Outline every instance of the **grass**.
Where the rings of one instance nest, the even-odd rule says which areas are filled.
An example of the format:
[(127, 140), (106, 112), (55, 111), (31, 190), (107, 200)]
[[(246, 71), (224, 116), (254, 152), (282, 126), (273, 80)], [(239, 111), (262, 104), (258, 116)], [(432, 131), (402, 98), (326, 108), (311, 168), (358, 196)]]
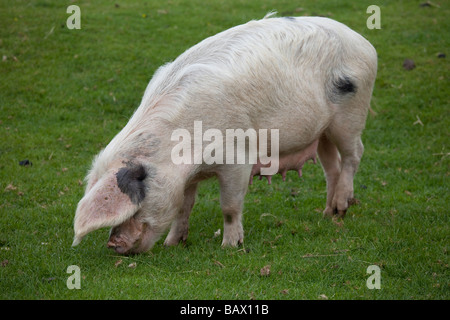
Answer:
[[(33, 0), (0, 3), (0, 243), (0, 299), (322, 299), (449, 299), (449, 129), (449, 2), (443, 0), (425, 8), (412, 1), (380, 1), (382, 30), (368, 30), (366, 9), (371, 3), (348, 1), (303, 1), (300, 8), (291, 1), (150, 1), (96, 1), (78, 1), (81, 11), (81, 30), (69, 30), (65, 26), (69, 1)], [(220, 249), (221, 238), (213, 235), (222, 225), (217, 183), (212, 180), (202, 184), (190, 223), (190, 235), (186, 246), (165, 248), (160, 240), (151, 252), (131, 257), (119, 257), (105, 248), (109, 230), (99, 230), (89, 235), (80, 246), (72, 249), (73, 228), (72, 223), (76, 205), (84, 191), (82, 180), (94, 156), (125, 124), (139, 103), (149, 79), (158, 66), (175, 58), (186, 49), (205, 38), (229, 27), (262, 17), (273, 8), (281, 15), (325, 15), (345, 23), (368, 38), (379, 52), (379, 68), (372, 106), (363, 138), (366, 149), (355, 183), (355, 192), (361, 204), (351, 208), (344, 221), (323, 220), (321, 215), (325, 202), (325, 183), (320, 165), (306, 165), (300, 180), (292, 172), (284, 184), (278, 176), (269, 187), (264, 181), (254, 183), (246, 198), (244, 219), (245, 241), (244, 247)], [(381, 270), (381, 290), (369, 290), (366, 285), (368, 265), (378, 265)], [(69, 265), (78, 265), (81, 271), (81, 290), (69, 290), (66, 285)], [(401, 65), (405, 57), (415, 60), (416, 69), (405, 71)], [(18, 164), (27, 158), (34, 164), (26, 168)], [(270, 275), (261, 275), (265, 267), (270, 270)], [(448, 57), (438, 58), (437, 53), (445, 53)]]

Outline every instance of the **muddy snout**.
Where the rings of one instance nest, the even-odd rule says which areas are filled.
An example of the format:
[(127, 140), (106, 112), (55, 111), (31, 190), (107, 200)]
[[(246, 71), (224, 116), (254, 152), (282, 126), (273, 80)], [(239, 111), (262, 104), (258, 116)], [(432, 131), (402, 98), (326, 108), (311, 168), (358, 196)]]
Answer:
[(152, 245), (157, 239), (148, 224), (140, 222), (133, 217), (120, 225), (112, 228), (109, 239), (106, 247), (114, 249), (117, 253), (126, 255), (131, 254), (135, 254), (144, 252), (150, 249)]
[(122, 254), (126, 254), (130, 253), (130, 249), (132, 249), (132, 247), (129, 242), (124, 240), (120, 235), (111, 235), (108, 241), (107, 246), (109, 248), (110, 248), (114, 249), (117, 253)]
[(139, 222), (133, 217), (118, 226), (112, 228), (110, 233), (110, 237), (107, 244), (108, 248), (113, 248), (117, 253), (122, 254), (126, 254), (137, 253), (136, 250), (139, 246), (141, 242), (145, 228), (144, 224)]

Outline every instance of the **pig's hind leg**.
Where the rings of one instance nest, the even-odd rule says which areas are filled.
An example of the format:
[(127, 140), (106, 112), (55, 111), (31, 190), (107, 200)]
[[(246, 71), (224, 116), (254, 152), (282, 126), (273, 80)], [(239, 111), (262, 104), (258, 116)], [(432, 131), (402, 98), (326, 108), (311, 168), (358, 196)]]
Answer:
[(341, 170), (340, 165), (340, 158), (338, 150), (335, 144), (328, 138), (326, 132), (320, 137), (317, 151), (325, 174), (327, 186), (327, 196), (326, 207), (323, 213), (325, 217), (329, 217), (333, 216), (334, 211), (332, 207), (332, 203), (335, 192), (336, 185), (339, 179), (340, 174)]
[(242, 215), (244, 200), (248, 187), (248, 183), (252, 167), (252, 165), (226, 165), (222, 168), (226, 168), (218, 174), (220, 189), (220, 201), (224, 219), (224, 229), (222, 246), (236, 246), (243, 243), (244, 233), (242, 223)]
[(165, 240), (164, 245), (169, 246), (177, 245), (179, 242), (185, 243), (187, 239), (188, 235), (188, 220), (195, 202), (196, 195), (197, 189), (197, 183), (191, 185), (185, 190), (184, 197), (184, 201), (182, 206), (176, 218), (172, 223), (171, 228)]
[[(334, 188), (331, 203), (331, 209), (327, 200), (327, 208), (323, 214), (330, 216), (337, 215), (337, 217), (344, 217), (349, 206), (355, 202), (353, 195), (353, 180), (360, 163), (364, 149), (361, 139), (361, 135), (364, 128), (369, 103), (363, 104), (360, 99), (355, 99), (347, 104), (339, 107), (343, 109), (338, 112), (326, 132), (328, 138), (338, 149), (340, 156), (340, 169), (339, 178)], [(334, 180), (337, 175), (333, 174)], [(330, 201), (331, 194), (328, 198)]]

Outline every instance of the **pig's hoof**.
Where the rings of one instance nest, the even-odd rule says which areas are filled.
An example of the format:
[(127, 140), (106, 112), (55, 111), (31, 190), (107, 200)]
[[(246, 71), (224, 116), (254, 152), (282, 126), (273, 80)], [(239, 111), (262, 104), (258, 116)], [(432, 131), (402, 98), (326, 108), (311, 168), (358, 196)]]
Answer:
[(171, 246), (175, 246), (179, 244), (185, 245), (187, 241), (187, 239), (181, 239), (177, 241), (169, 241), (165, 240), (164, 242), (164, 246), (168, 247)]
[(339, 218), (344, 218), (347, 211), (347, 209), (343, 210), (337, 210), (336, 208), (335, 212), (334, 217)]
[(361, 202), (357, 199), (355, 198), (351, 198), (349, 199), (348, 200), (348, 205), (349, 207), (353, 205), (357, 205)]
[(338, 210), (337, 208), (333, 209), (329, 207), (328, 207), (324, 210), (323, 215), (323, 217), (326, 218), (344, 218), (347, 210)]
[(323, 212), (323, 217), (326, 218), (332, 218), (334, 215), (334, 210), (330, 207), (326, 207), (326, 208)]
[(226, 246), (236, 247), (241, 244), (243, 243), (244, 236), (244, 232), (241, 223), (237, 223), (233, 224), (225, 224), (224, 229), (223, 239), (222, 243), (222, 247), (228, 247)]
[(243, 240), (240, 240), (236, 242), (227, 242), (223, 241), (221, 246), (223, 247), (221, 248), (232, 247), (237, 247), (242, 245), (243, 244)]
[(244, 235), (240, 236), (235, 239), (228, 237), (224, 237), (222, 243), (221, 247), (235, 247), (239, 246), (243, 244), (243, 236)]
[(164, 243), (164, 246), (175, 246), (181, 243), (181, 244), (185, 245), (187, 240), (187, 235), (183, 234), (183, 235), (176, 237), (171, 236), (170, 238), (169, 236), (165, 239)]
[(351, 205), (358, 204), (359, 204), (359, 200), (355, 198), (349, 198), (347, 201), (347, 205), (345, 209), (340, 210), (336, 207), (334, 208), (327, 206), (326, 208), (323, 212), (323, 217), (326, 218), (344, 218), (348, 209)]

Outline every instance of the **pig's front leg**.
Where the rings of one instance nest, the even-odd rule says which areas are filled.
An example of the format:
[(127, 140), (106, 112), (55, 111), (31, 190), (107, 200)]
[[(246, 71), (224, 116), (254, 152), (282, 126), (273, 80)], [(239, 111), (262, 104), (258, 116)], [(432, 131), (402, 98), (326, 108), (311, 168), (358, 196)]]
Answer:
[(245, 195), (247, 191), (249, 178), (252, 169), (252, 165), (224, 165), (224, 170), (220, 172), (218, 176), (220, 185), (220, 201), (224, 219), (224, 230), (222, 246), (236, 246), (243, 243), (244, 234), (242, 224), (242, 213)]
[(185, 190), (184, 197), (184, 201), (182, 206), (176, 218), (172, 223), (170, 231), (165, 240), (164, 245), (169, 246), (176, 245), (181, 242), (185, 243), (187, 239), (188, 235), (188, 223), (189, 217), (195, 202), (196, 193), (197, 189), (197, 184), (192, 184)]

